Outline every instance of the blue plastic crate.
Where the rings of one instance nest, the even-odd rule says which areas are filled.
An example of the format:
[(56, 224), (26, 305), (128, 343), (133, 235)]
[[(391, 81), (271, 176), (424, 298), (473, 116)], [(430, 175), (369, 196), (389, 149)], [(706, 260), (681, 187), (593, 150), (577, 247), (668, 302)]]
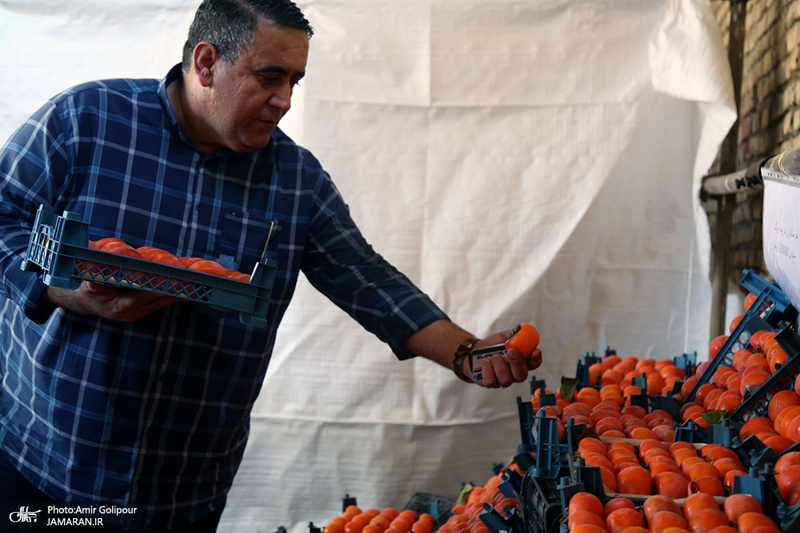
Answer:
[(776, 284), (768, 282), (749, 269), (744, 271), (744, 276), (741, 282), (744, 288), (756, 295), (756, 299), (730, 334), (704, 372), (684, 399), (684, 403), (694, 401), (697, 390), (703, 385), (709, 382), (717, 369), (723, 366), (732, 366), (732, 360), (735, 353), (740, 349), (748, 347), (752, 334), (760, 330), (774, 330), (794, 321), (797, 317), (797, 312), (791, 304), (787, 296)]
[(776, 526), (777, 524), (782, 532), (789, 533), (800, 533), (800, 504), (790, 506), (783, 502), (777, 504), (775, 514), (777, 519)]
[(745, 395), (742, 402), (729, 417), (734, 421), (741, 424), (753, 417), (764, 417), (768, 416), (769, 403), (776, 392), (792, 388), (800, 365), (800, 339), (797, 335), (789, 326), (786, 326), (776, 334), (775, 339), (788, 355), (788, 359), (782, 364), (778, 366), (766, 381), (756, 389)]
[(134, 258), (89, 248), (88, 227), (76, 213), (67, 212), (57, 217), (50, 206), (41, 205), (38, 210), (22, 268), (26, 271), (41, 271), (44, 283), (51, 286), (75, 290), (85, 281), (97, 282), (122, 288), (147, 291), (207, 305), (225, 312), (239, 312), (240, 320), (243, 324), (263, 328), (267, 326), (266, 315), (276, 271), (276, 263), (272, 260), (254, 265), (249, 283), (142, 259)]
[(540, 478), (557, 479), (569, 468), (569, 458), (571, 451), (569, 443), (561, 443), (558, 431), (558, 418), (546, 416), (542, 408), (539, 412), (534, 416), (531, 430), (535, 452), (535, 463), (530, 469), (533, 475)]

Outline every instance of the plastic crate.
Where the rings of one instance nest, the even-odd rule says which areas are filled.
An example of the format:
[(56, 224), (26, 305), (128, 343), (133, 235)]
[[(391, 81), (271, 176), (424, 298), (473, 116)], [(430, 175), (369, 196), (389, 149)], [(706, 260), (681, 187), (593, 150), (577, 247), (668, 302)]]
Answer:
[(753, 333), (762, 330), (772, 330), (783, 327), (787, 323), (793, 323), (797, 318), (797, 311), (791, 304), (787, 296), (776, 284), (768, 282), (749, 269), (744, 271), (744, 276), (741, 282), (744, 288), (756, 295), (756, 299), (731, 332), (727, 339), (686, 397), (683, 402), (690, 402), (694, 400), (697, 390), (703, 385), (709, 382), (716, 370), (722, 366), (731, 366), (733, 357), (738, 350), (749, 346), (749, 342)]
[(483, 503), (483, 511), (477, 516), (491, 533), (524, 533), (525, 529), (524, 521), (516, 511), (504, 515), (493, 508), (491, 503)]
[(733, 421), (742, 424), (752, 417), (768, 417), (768, 410), (770, 401), (776, 392), (793, 387), (794, 379), (800, 367), (800, 337), (787, 325), (776, 335), (775, 339), (788, 356), (787, 360), (776, 369), (765, 382), (756, 389), (745, 395), (741, 404), (731, 413), (730, 417)]
[(534, 417), (532, 401), (525, 401), (520, 397), (516, 398), (518, 410), (518, 416), (521, 439), (521, 443), (517, 448), (518, 453), (530, 453), (535, 451), (535, 444), (532, 431), (533, 431)]
[[(780, 497), (771, 464), (766, 464), (762, 467), (748, 467), (748, 473), (735, 476), (732, 493), (737, 494), (747, 494), (755, 498), (761, 505), (766, 515), (772, 519), (779, 526), (787, 517), (782, 517), (779, 510), (785, 510), (786, 506)], [(781, 528), (783, 532), (796, 531), (792, 528)]]
[(240, 320), (243, 324), (263, 328), (267, 326), (266, 315), (276, 271), (276, 263), (272, 260), (255, 265), (249, 283), (141, 259), (124, 256), (88, 248), (88, 226), (77, 213), (67, 212), (57, 217), (50, 206), (41, 205), (38, 210), (22, 268), (26, 271), (42, 271), (44, 283), (51, 286), (76, 290), (85, 280), (127, 289), (142, 290), (209, 305), (217, 310), (239, 312)]
[(533, 421), (531, 425), (531, 433), (534, 445), (534, 452), (535, 460), (529, 471), (536, 477), (552, 479), (558, 479), (569, 467), (569, 457), (571, 453), (570, 444), (561, 442), (558, 430), (558, 419), (544, 415), (544, 410), (540, 409), (539, 413), (533, 417)]
[(773, 465), (778, 460), (779, 454), (770, 447), (765, 444), (755, 435), (751, 435), (745, 439), (734, 438), (732, 444), (731, 449), (736, 452), (743, 464), (749, 468), (763, 468), (769, 465)]
[(691, 353), (684, 353), (680, 356), (672, 358), (674, 365), (680, 368), (684, 371), (687, 376), (694, 374), (697, 366), (697, 352), (695, 351)]
[(784, 503), (778, 503), (776, 510), (776, 516), (778, 520), (777, 524), (782, 532), (789, 533), (800, 533), (800, 503), (790, 507)]
[(411, 499), (406, 503), (403, 509), (413, 511), (419, 514), (426, 513), (432, 514), (436, 518), (438, 523), (439, 518), (448, 513), (456, 503), (458, 496), (437, 495), (426, 493), (415, 493)]
[(554, 533), (559, 531), (561, 521), (564, 515), (561, 500), (561, 496), (554, 480), (537, 478), (526, 473), (522, 481), (522, 492), (520, 496), (520, 504), (524, 525), (525, 533)]
[(593, 364), (601, 362), (604, 357), (616, 352), (607, 347), (606, 348), (604, 356), (598, 356), (593, 352), (585, 352), (583, 356), (577, 362), (575, 376), (579, 383), (579, 388), (590, 386), (595, 388), (599, 388), (599, 384), (591, 384), (589, 377), (589, 367)]

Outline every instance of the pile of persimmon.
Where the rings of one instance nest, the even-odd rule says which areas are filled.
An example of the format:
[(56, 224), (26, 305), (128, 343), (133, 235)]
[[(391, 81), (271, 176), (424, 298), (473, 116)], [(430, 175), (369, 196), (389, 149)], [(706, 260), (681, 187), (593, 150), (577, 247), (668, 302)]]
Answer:
[[(399, 512), (391, 507), (380, 511), (373, 509), (362, 510), (354, 505), (348, 506), (343, 513), (332, 520), (323, 529), (323, 533), (489, 533), (490, 531), (479, 516), (484, 510), (484, 504), (489, 503), (495, 511), (505, 517), (512, 513), (520, 513), (518, 499), (508, 497), (501, 491), (500, 486), (504, 479), (502, 472), (491, 476), (483, 486), (475, 485), (465, 492), (466, 502), (454, 505), (450, 510), (451, 515), (445, 523), (437, 527), (436, 518), (428, 513), (419, 514), (407, 509)], [(523, 475), (524, 471), (513, 463), (507, 467)]]
[(781, 455), (774, 465), (775, 478), (774, 478), (779, 494), (786, 504), (792, 507), (800, 503), (800, 451), (790, 451)]
[(766, 416), (755, 416), (746, 421), (739, 430), (739, 438), (743, 440), (753, 436), (757, 437), (761, 442), (770, 447), (780, 454), (789, 447), (800, 440), (800, 395), (792, 388), (779, 391), (773, 391), (769, 398)]
[(649, 496), (640, 507), (636, 507), (632, 500), (624, 497), (617, 497), (603, 503), (596, 495), (586, 492), (580, 492), (573, 495), (569, 501), (565, 518), (570, 533), (760, 533), (776, 533), (781, 532), (774, 520), (767, 515), (758, 501), (748, 494), (737, 494), (727, 497), (721, 506), (711, 494), (699, 493), (688, 496), (680, 506), (674, 499), (660, 495)]
[[(748, 345), (740, 348), (719, 361), (731, 364), (719, 364), (712, 369), (710, 365), (728, 340), (728, 335), (721, 335), (712, 340), (709, 346), (709, 360), (700, 364), (695, 374), (684, 381), (676, 398), (682, 401), (694, 390), (694, 398), (682, 405), (680, 414), (683, 421), (693, 420), (702, 427), (709, 427), (702, 414), (708, 411), (722, 410), (729, 415), (740, 405), (746, 396), (758, 390), (760, 394), (768, 394), (773, 397), (769, 405), (770, 417), (763, 416), (748, 425), (746, 436), (751, 435), (756, 428), (760, 440), (780, 453), (800, 438), (800, 427), (795, 435), (787, 421), (783, 430), (775, 421), (776, 415), (785, 408), (800, 403), (800, 375), (792, 374), (769, 391), (759, 390), (780, 366), (787, 362), (789, 356), (775, 338), (777, 331), (759, 330), (751, 335)], [(745, 311), (749, 310), (757, 298), (750, 292), (745, 299)], [(739, 315), (730, 322), (729, 331), (733, 332), (745, 315)]]
[(250, 282), (250, 275), (224, 267), (217, 262), (199, 257), (179, 257), (167, 251), (150, 246), (134, 247), (117, 238), (108, 237), (93, 241), (89, 240), (89, 248), (117, 254), (138, 259), (142, 259), (159, 263), (174, 267), (183, 268), (239, 281)]
[[(706, 410), (723, 410), (730, 414), (742, 401), (745, 395), (753, 392), (765, 383), (781, 364), (787, 361), (788, 355), (775, 339), (776, 332), (764, 330), (751, 334), (750, 345), (737, 350), (731, 357), (729, 365), (720, 365), (712, 369), (709, 361), (702, 363), (698, 367), (695, 375), (688, 377), (682, 384), (679, 398), (686, 398), (701, 380), (705, 382), (695, 390), (694, 397), (690, 403), (698, 404)], [(709, 351), (711, 361), (716, 356), (727, 338), (727, 336), (722, 336), (712, 341)], [(788, 383), (780, 386), (784, 388), (789, 387)], [(705, 372), (714, 372), (707, 376)]]
[(686, 376), (684, 370), (677, 366), (669, 359), (656, 360), (652, 358), (646, 358), (640, 359), (633, 356), (628, 356), (624, 358), (611, 354), (588, 366), (588, 384), (602, 387), (606, 385), (619, 385), (623, 391), (628, 387), (632, 386), (633, 379), (645, 376), (646, 380), (646, 391), (641, 391), (651, 395), (666, 394), (671, 391), (675, 383), (683, 380)]
[[(695, 390), (694, 398), (682, 405), (680, 413), (683, 421), (691, 419), (704, 427), (709, 427), (702, 414), (707, 411), (721, 410), (730, 415), (742, 402), (746, 396), (757, 391), (769, 400), (769, 413), (762, 413), (758, 416), (751, 416), (741, 429), (740, 438), (746, 438), (754, 434), (765, 444), (780, 453), (800, 439), (800, 420), (795, 421), (795, 416), (800, 409), (786, 409), (800, 405), (800, 375), (794, 371), (768, 391), (759, 390), (779, 367), (788, 361), (789, 356), (776, 339), (776, 331), (761, 330), (753, 333), (750, 337), (748, 346), (739, 349), (729, 357), (730, 363), (710, 369), (709, 365), (728, 339), (727, 335), (719, 336), (712, 341), (709, 347), (710, 360), (699, 365), (696, 374), (686, 379), (677, 398), (687, 398), (691, 391)], [(749, 309), (756, 298), (751, 292), (745, 300), (745, 310)], [(729, 329), (732, 333), (744, 315), (732, 319)]]
[[(639, 439), (657, 439), (668, 442), (674, 438), (674, 421), (668, 412), (659, 409), (649, 413), (643, 407), (632, 404), (632, 398), (641, 394), (662, 394), (673, 389), (674, 385), (685, 377), (685, 371), (668, 359), (656, 361), (650, 358), (638, 359), (632, 356), (621, 358), (616, 355), (610, 355), (589, 366), (589, 381), (598, 383), (593, 386), (583, 386), (565, 399), (560, 388), (555, 391), (556, 405), (543, 407), (545, 415), (559, 418), (559, 433), (563, 433), (563, 426), (571, 420), (576, 424), (585, 424), (596, 431), (600, 436)], [(534, 412), (539, 413), (541, 388), (533, 393), (532, 401)], [(646, 390), (633, 384), (633, 380), (641, 377), (645, 378)], [(545, 388), (544, 393), (553, 393)]]
[[(585, 424), (602, 436), (642, 439), (654, 438), (670, 442), (674, 435), (674, 421), (667, 411), (657, 410), (648, 414), (644, 408), (632, 404), (633, 397), (642, 394), (655, 395), (671, 393), (677, 383), (685, 379), (685, 371), (671, 360), (667, 359), (657, 361), (651, 358), (639, 359), (633, 356), (622, 358), (616, 355), (610, 355), (589, 366), (588, 370), (590, 386), (584, 386), (574, 392), (569, 393), (569, 398), (565, 398), (560, 388), (555, 391), (556, 405), (543, 406), (545, 415), (559, 419), (559, 433), (563, 435), (563, 427), (571, 418), (575, 424)], [(541, 389), (534, 392), (532, 401), (534, 412), (539, 413)], [(645, 381), (645, 391), (638, 385), (634, 385), (634, 379), (643, 377)], [(550, 390), (544, 389), (545, 393), (553, 394)]]
[(346, 507), (342, 514), (331, 520), (323, 529), (324, 533), (432, 533), (436, 525), (436, 518), (427, 513), (419, 514), (411, 510), (398, 511), (393, 508), (385, 508), (382, 512), (374, 508), (363, 510), (355, 504)]
[(630, 396), (622, 396), (630, 393), (630, 389), (623, 393), (615, 385), (607, 385), (598, 390), (588, 386), (576, 391), (575, 401), (563, 407), (560, 413), (562, 423), (567, 424), (571, 418), (574, 424), (585, 424), (602, 437), (641, 439), (656, 439), (670, 442), (674, 436), (674, 420), (668, 412), (660, 409), (649, 412), (644, 408), (630, 403)]
[[(699, 380), (707, 381), (697, 389), (694, 401), (712, 409), (729, 409), (731, 405), (736, 406), (741, 400), (737, 403), (725, 402), (721, 405), (716, 405), (714, 400), (719, 400), (722, 394), (714, 391), (719, 390), (738, 393), (742, 397), (758, 388), (783, 364), (788, 360), (788, 355), (775, 338), (777, 331), (761, 330), (751, 334), (749, 341), (749, 346), (743, 347), (730, 355), (730, 366), (722, 365), (714, 369), (710, 379), (705, 380), (704, 372), (708, 369), (711, 362), (717, 355), (728, 339), (729, 335), (721, 335), (712, 340), (709, 347), (709, 360), (698, 366), (694, 376), (687, 378), (682, 387), (681, 394), (684, 398), (695, 386)], [(749, 311), (757, 297), (750, 292), (745, 299), (744, 310)], [(739, 315), (733, 319), (729, 325), (729, 333), (733, 332), (745, 315)], [(697, 396), (702, 397), (699, 402)]]
[(705, 444), (699, 448), (694, 444), (682, 441), (667, 443), (654, 439), (641, 440), (636, 444), (629, 440), (617, 440), (607, 443), (592, 436), (580, 440), (577, 447), (577, 454), (588, 466), (599, 467), (603, 484), (612, 493), (646, 496), (659, 494), (673, 498), (684, 498), (694, 492), (703, 492), (716, 496), (723, 496), (727, 493), (724, 487), (733, 488), (733, 476), (747, 473), (746, 468), (735, 452), (718, 444)]
[[(434, 532), (437, 533), (490, 533), (488, 529), (479, 516), (484, 510), (483, 504), (488, 503), (502, 516), (507, 517), (511, 513), (519, 513), (519, 500), (507, 496), (500, 490), (499, 486), (503, 479), (502, 473), (498, 473), (488, 479), (485, 485), (472, 487), (469, 491), (465, 503), (454, 505), (450, 510), (451, 515), (445, 523)], [(509, 468), (517, 469), (518, 473), (525, 474), (516, 465), (512, 464)]]

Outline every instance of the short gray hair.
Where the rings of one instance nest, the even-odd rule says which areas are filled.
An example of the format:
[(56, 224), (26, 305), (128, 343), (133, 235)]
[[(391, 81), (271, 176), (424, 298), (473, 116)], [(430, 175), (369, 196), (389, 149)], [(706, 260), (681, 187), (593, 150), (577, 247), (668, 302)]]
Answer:
[(211, 43), (216, 49), (221, 58), (228, 64), (233, 64), (240, 53), (247, 48), (253, 45), (256, 29), (261, 18), (268, 20), (284, 27), (304, 30), (310, 38), (313, 34), (313, 29), (297, 5), (290, 0), (204, 0), (197, 9), (183, 49), (182, 66), (184, 72), (188, 72), (191, 64), (193, 51), (197, 44), (204, 41)]

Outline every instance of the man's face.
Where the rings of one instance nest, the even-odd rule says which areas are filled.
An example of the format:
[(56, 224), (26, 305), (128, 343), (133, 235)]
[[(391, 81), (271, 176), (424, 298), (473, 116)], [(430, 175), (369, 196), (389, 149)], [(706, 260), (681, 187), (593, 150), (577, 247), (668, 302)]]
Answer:
[(205, 118), (214, 131), (216, 147), (224, 146), (239, 152), (247, 152), (267, 145), (279, 121), (289, 111), (293, 88), (305, 74), (309, 45), (309, 40), (306, 31), (281, 27), (271, 22), (262, 20), (257, 28), (253, 46), (241, 52), (232, 66), (219, 58), (214, 64), (209, 116)]

